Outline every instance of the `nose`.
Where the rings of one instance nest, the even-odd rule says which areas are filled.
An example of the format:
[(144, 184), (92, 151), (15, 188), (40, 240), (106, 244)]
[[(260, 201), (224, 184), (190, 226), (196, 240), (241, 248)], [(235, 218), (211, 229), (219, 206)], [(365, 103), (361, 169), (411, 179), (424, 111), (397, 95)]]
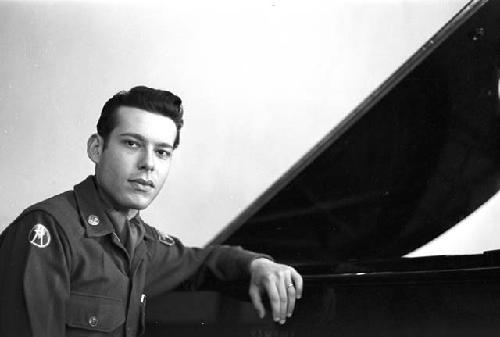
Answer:
[(139, 164), (139, 168), (143, 170), (151, 171), (154, 170), (155, 166), (155, 158), (154, 153), (152, 149), (145, 148), (142, 153)]

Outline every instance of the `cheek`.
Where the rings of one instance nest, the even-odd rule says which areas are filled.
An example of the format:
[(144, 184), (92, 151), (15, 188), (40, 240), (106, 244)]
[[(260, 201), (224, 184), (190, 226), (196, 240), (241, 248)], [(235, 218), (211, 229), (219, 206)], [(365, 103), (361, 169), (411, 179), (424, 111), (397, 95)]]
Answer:
[(122, 188), (123, 182), (129, 175), (128, 174), (129, 171), (124, 163), (117, 160), (113, 160), (109, 157), (110, 160), (106, 162), (106, 164), (102, 167), (101, 174), (102, 180), (103, 178), (103, 183), (113, 190), (118, 190)]
[(170, 167), (170, 161), (164, 165), (160, 168), (158, 174), (159, 182), (162, 186), (165, 181), (168, 175)]
[(134, 166), (135, 168), (135, 159), (133, 156), (127, 155), (117, 155), (119, 156), (114, 156), (110, 159), (109, 164), (109, 168), (113, 171), (112, 173), (117, 176), (119, 176), (128, 173)]
[(166, 180), (166, 175), (162, 177), (161, 177), (158, 183), (159, 188), (157, 189), (159, 193), (160, 190), (161, 192), (161, 190), (163, 187)]

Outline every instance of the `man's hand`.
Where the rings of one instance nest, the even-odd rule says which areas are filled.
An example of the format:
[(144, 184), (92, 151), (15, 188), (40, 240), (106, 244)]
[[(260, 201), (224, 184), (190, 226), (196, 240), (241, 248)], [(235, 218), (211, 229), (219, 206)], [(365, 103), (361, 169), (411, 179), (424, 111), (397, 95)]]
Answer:
[(264, 318), (265, 310), (262, 300), (262, 294), (266, 293), (269, 299), (274, 321), (284, 323), (287, 317), (292, 315), (295, 305), (296, 299), (300, 299), (302, 295), (302, 288), (303, 284), (301, 275), (292, 267), (285, 265), (276, 263), (268, 259), (263, 258), (259, 258), (252, 261), (250, 266), (251, 278), (249, 289), (249, 294), (254, 306), (258, 313), (260, 318)]

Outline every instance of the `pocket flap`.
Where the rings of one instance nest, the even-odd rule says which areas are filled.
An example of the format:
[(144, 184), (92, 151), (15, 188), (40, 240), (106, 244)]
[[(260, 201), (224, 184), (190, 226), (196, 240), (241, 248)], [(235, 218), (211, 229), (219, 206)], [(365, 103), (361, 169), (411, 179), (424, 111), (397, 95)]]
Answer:
[(66, 308), (66, 324), (71, 327), (79, 328), (96, 331), (109, 332), (116, 329), (125, 322), (125, 306), (121, 300), (113, 298), (87, 294), (71, 293)]

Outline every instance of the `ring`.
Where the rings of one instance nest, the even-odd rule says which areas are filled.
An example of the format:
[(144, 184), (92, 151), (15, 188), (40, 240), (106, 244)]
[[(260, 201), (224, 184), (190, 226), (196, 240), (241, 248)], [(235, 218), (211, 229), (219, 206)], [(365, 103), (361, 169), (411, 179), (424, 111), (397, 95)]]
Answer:
[(295, 284), (291, 283), (287, 285), (287, 288), (294, 287), (294, 285)]

